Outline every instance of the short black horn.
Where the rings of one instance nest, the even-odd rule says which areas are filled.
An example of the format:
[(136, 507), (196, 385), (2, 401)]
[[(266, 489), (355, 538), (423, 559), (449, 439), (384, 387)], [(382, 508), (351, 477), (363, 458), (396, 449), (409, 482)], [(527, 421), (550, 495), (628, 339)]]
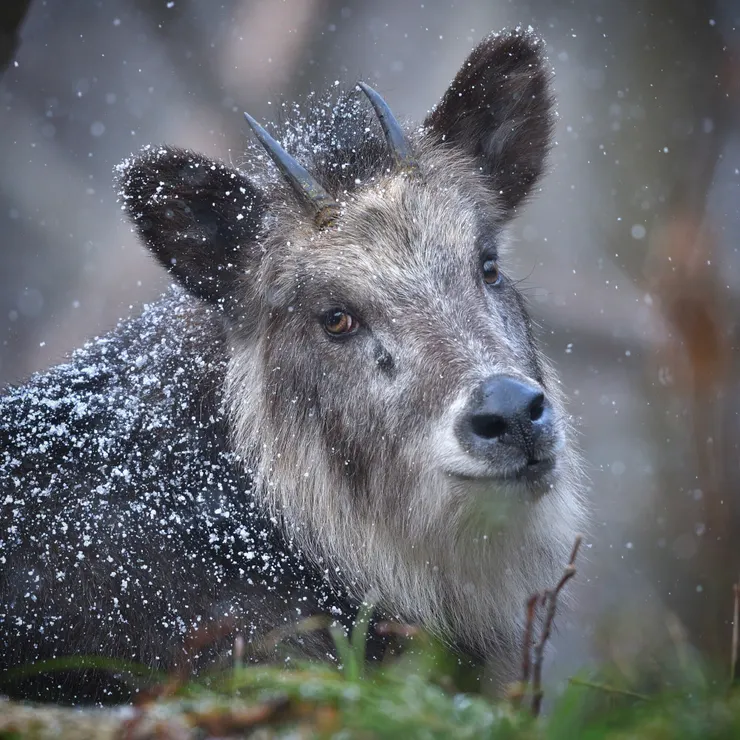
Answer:
[(378, 117), (388, 145), (391, 150), (396, 165), (404, 169), (411, 170), (417, 169), (417, 164), (412, 156), (402, 128), (381, 96), (371, 87), (363, 82), (359, 82), (358, 86), (369, 99)]
[(317, 226), (321, 228), (329, 226), (335, 222), (340, 212), (340, 207), (327, 191), (323, 187), (308, 171), (283, 149), (277, 141), (251, 116), (245, 112), (245, 119), (264, 148), (280, 171), (296, 192), (314, 212), (314, 220)]

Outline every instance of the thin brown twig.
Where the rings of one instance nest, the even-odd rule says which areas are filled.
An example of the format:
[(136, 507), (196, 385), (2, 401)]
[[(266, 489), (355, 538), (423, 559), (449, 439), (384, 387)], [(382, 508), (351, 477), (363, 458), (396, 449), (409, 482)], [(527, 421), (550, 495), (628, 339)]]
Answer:
[(583, 538), (580, 534), (575, 537), (574, 543), (568, 563), (569, 566), (574, 567), (575, 563)]
[(531, 664), (532, 637), (537, 606), (541, 594), (534, 593), (527, 601), (526, 610), (526, 618), (523, 642), (521, 680), (515, 693), (512, 698), (512, 702), (515, 708), (519, 707), (530, 678)]
[(734, 683), (737, 678), (738, 648), (740, 633), (740, 584), (736, 582), (733, 586), (734, 598), (733, 625), (732, 636), (731, 659), (731, 667), (730, 682)]
[(538, 598), (537, 593), (529, 598), (527, 605), (527, 618), (524, 637), (524, 652), (522, 664), (522, 682), (526, 685), (530, 679), (531, 661), (531, 650), (532, 636)]
[(541, 684), (544, 653), (545, 647), (550, 637), (557, 607), (557, 600), (561, 591), (566, 584), (576, 573), (575, 562), (583, 538), (578, 534), (575, 541), (568, 564), (554, 590), (546, 590), (542, 596), (543, 605), (547, 604), (547, 610), (539, 641), (535, 646), (533, 651), (534, 657), (532, 676), (532, 703), (531, 707), (533, 716), (537, 717), (540, 713), (543, 695)]
[(541, 631), (539, 641), (534, 645), (533, 652), (532, 691), (532, 697), (531, 710), (534, 717), (538, 716), (540, 711), (543, 694), (541, 686), (542, 674), (542, 670), (545, 646), (550, 636), (550, 631), (551, 624), (549, 618), (551, 605), (555, 602), (554, 594), (557, 592), (546, 589), (541, 596), (541, 603), (543, 607), (547, 607), (546, 615)]

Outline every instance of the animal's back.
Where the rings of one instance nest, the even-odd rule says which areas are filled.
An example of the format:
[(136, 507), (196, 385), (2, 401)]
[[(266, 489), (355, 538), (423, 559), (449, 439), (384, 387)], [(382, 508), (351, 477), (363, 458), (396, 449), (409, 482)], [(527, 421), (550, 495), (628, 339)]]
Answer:
[[(73, 655), (110, 656), (168, 669), (183, 659), (182, 642), (199, 630), (218, 630), (239, 618), (241, 630), (260, 632), (272, 625), (288, 597), (280, 592), (281, 575), (294, 584), (290, 599), (301, 598), (300, 578), (285, 573), (301, 567), (252, 500), (250, 476), (237, 467), (229, 449), (220, 396), (225, 358), (219, 318), (184, 294), (175, 294), (148, 308), (143, 315), (74, 354), (69, 362), (0, 397), (0, 573), (0, 671), (49, 658)], [(29, 685), (27, 693), (71, 700), (105, 698), (95, 675), (89, 676), (89, 695), (77, 684), (72, 695), (66, 696), (63, 682), (52, 676), (43, 686)]]

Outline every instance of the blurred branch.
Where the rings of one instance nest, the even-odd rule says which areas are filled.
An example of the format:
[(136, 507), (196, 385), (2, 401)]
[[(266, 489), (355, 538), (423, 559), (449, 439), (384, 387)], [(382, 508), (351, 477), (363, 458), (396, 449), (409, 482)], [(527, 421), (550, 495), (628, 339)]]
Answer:
[[(658, 351), (657, 364), (668, 371), (671, 378), (665, 400), (676, 408), (680, 403), (686, 416), (687, 442), (693, 446), (690, 469), (665, 471), (657, 505), (672, 537), (694, 537), (695, 555), (673, 559), (665, 567), (676, 575), (677, 588), (669, 580), (667, 598), (687, 628), (692, 642), (718, 661), (725, 655), (726, 624), (721, 605), (740, 565), (734, 545), (739, 524), (732, 493), (739, 484), (736, 467), (732, 460), (732, 441), (726, 433), (727, 418), (734, 416), (735, 409), (728, 405), (733, 376), (732, 331), (736, 313), (729, 298), (717, 253), (717, 240), (706, 215), (707, 197), (732, 124), (734, 99), (738, 89), (738, 65), (729, 54), (717, 54), (716, 49), (706, 55), (713, 62), (703, 70), (709, 93), (700, 110), (705, 122), (694, 139), (696, 145), (684, 156), (681, 170), (674, 172), (672, 185), (649, 244), (645, 268), (648, 287), (670, 331), (668, 342)], [(695, 503), (675, 497), (692, 473), (697, 497)], [(670, 429), (674, 422), (666, 416), (656, 421), (661, 439), (675, 438)]]
[(733, 616), (733, 623), (731, 653), (731, 676), (730, 674), (731, 683), (734, 683), (737, 679), (738, 647), (738, 643), (740, 635), (740, 627), (738, 623), (740, 616), (740, 584), (736, 582), (733, 586), (734, 601)]
[(0, 6), (0, 76), (3, 74), (15, 54), (19, 41), (18, 31), (29, 9), (31, 0), (5, 0)]

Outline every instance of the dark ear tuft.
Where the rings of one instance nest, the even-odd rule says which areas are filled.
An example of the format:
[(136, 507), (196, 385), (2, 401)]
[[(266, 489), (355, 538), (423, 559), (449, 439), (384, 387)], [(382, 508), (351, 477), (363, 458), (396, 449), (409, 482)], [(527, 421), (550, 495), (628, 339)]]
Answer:
[(242, 175), (224, 165), (188, 151), (169, 148), (151, 148), (131, 161), (120, 166), (121, 195), (125, 208), (146, 244), (162, 264), (193, 294), (207, 301), (216, 303), (229, 297), (242, 267), (246, 263), (259, 230), (265, 202), (259, 191)]
[(541, 42), (529, 33), (513, 31), (507, 34), (488, 37), (475, 48), (460, 70), (439, 104), (426, 119), (425, 124), (437, 142), (448, 142), (463, 149), (475, 157), (483, 173), (490, 178), (492, 189), (499, 193), (507, 210), (513, 210), (530, 191), (542, 173), (551, 138), (554, 121), (553, 103), (549, 88), (549, 73), (540, 51)]

